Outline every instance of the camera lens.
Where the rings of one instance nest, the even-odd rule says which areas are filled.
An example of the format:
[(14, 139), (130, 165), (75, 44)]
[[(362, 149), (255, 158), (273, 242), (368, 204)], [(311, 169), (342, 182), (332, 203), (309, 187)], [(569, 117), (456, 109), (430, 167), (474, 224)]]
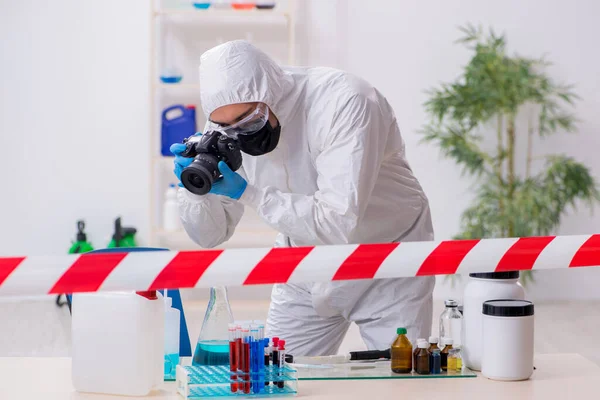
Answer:
[(198, 195), (204, 195), (208, 193), (212, 187), (214, 177), (218, 176), (218, 166), (217, 168), (218, 159), (210, 154), (199, 154), (189, 166), (182, 171), (181, 177), (181, 181), (184, 187), (191, 192)]
[(190, 184), (199, 189), (203, 188), (205, 184), (205, 181), (198, 175), (194, 173), (191, 173), (188, 178)]

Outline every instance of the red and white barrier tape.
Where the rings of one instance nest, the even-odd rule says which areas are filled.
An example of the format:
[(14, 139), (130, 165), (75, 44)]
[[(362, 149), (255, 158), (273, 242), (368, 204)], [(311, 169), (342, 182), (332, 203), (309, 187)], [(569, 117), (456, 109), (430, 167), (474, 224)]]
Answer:
[(431, 242), (417, 242), (284, 248), (235, 249), (170, 252), (142, 252), (0, 258), (0, 296), (17, 296), (85, 292), (105, 291), (169, 289), (198, 287), (227, 286), (406, 277), (463, 273), (523, 270), (562, 269), (566, 268), (600, 266), (600, 234), (592, 235), (535, 237)]

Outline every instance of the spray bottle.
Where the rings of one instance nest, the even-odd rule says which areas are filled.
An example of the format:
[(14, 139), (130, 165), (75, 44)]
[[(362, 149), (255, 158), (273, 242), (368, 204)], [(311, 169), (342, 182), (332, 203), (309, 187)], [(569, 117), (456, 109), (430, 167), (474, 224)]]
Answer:
[[(70, 254), (76, 254), (85, 253), (93, 250), (93, 247), (91, 243), (87, 241), (87, 236), (84, 231), (85, 227), (85, 223), (82, 219), (77, 222), (77, 229), (76, 240), (72, 244), (68, 252)], [(61, 302), (61, 294), (59, 294), (56, 299), (57, 306), (61, 307), (68, 304), (69, 310), (71, 310), (71, 305), (70, 298), (66, 295), (67, 302)]]
[(133, 247), (137, 247), (135, 239), (135, 235), (137, 232), (136, 228), (130, 227), (122, 227), (121, 223), (121, 219), (120, 217), (115, 220), (115, 230), (112, 239), (107, 247), (110, 248), (119, 248), (124, 247), (128, 248)]

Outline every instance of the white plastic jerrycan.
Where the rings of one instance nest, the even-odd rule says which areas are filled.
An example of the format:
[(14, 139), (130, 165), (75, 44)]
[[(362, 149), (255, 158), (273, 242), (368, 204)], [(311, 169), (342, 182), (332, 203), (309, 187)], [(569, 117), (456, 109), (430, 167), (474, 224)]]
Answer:
[(72, 308), (72, 379), (76, 391), (131, 396), (145, 396), (163, 382), (164, 346), (164, 304), (161, 294), (153, 291), (140, 293), (86, 293), (73, 295)]

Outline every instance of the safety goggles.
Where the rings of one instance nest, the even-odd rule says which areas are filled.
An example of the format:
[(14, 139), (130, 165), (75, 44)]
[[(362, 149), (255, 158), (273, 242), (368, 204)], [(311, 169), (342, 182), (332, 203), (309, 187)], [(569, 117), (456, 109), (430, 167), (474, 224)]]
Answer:
[(265, 126), (269, 117), (269, 108), (263, 103), (259, 103), (255, 110), (241, 120), (231, 125), (221, 125), (211, 121), (209, 121), (207, 128), (209, 130), (217, 131), (231, 138), (236, 139), (240, 135), (248, 135), (257, 132)]

